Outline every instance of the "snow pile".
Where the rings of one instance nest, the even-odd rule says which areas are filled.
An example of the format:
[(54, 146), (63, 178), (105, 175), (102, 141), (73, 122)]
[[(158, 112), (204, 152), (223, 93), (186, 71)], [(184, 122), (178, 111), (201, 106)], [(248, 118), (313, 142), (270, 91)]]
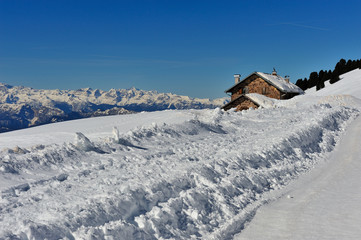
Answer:
[(279, 100), (271, 98), (270, 98), (266, 96), (260, 94), (254, 93), (248, 93), (250, 94), (246, 94), (246, 96), (256, 103), (261, 107), (266, 108), (270, 108), (274, 107), (276, 103)]
[[(74, 141), (58, 145), (36, 145), (27, 147), (19, 146), (23, 151), (6, 150), (0, 153), (0, 176), (1, 188), (0, 211), (0, 238), (43, 239), (65, 238), (72, 239), (227, 239), (242, 229), (244, 224), (253, 216), (257, 208), (268, 201), (265, 193), (281, 188), (301, 173), (311, 168), (328, 152), (332, 150), (345, 126), (359, 114), (357, 109), (339, 105), (337, 101), (333, 103), (318, 103), (320, 96), (310, 101), (304, 95), (301, 101), (282, 101), (283, 106), (277, 102), (274, 109), (262, 109), (237, 112), (225, 112), (219, 109), (212, 110), (190, 111), (191, 119), (173, 124), (163, 120), (137, 127), (127, 132), (120, 131), (121, 124), (114, 124), (115, 128), (110, 128), (107, 137), (102, 134), (100, 139), (90, 138), (78, 132)], [(132, 118), (135, 123), (140, 116), (130, 115), (116, 118)], [(159, 112), (162, 118), (167, 118), (163, 113)], [(169, 110), (168, 115), (174, 117)]]

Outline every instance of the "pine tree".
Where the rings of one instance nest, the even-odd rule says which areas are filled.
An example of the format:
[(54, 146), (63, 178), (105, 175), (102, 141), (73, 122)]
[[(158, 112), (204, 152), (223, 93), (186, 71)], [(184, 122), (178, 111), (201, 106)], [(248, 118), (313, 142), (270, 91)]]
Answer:
[(353, 66), (353, 61), (352, 60), (348, 60), (346, 64), (346, 72), (348, 72), (355, 69)]
[(317, 91), (325, 87), (324, 83), (326, 74), (326, 71), (321, 70), (318, 75), (318, 80), (316, 86), (316, 91)]
[(307, 88), (307, 79), (305, 78), (304, 80), (300, 79), (297, 80), (296, 85), (302, 89), (302, 90), (306, 90)]
[(310, 75), (307, 85), (307, 88), (311, 88), (317, 85), (317, 84), (319, 77), (317, 72), (312, 72)]
[(325, 82), (329, 80), (330, 83), (332, 84), (340, 80), (340, 75), (358, 68), (361, 69), (361, 59), (355, 60), (350, 60), (346, 61), (345, 59), (341, 58), (339, 62), (337, 62), (333, 71), (330, 70), (326, 71), (322, 70), (318, 73), (313, 71), (310, 75), (309, 79), (305, 78), (303, 79), (305, 80), (299, 79), (297, 80), (296, 85), (300, 87), (303, 90), (316, 86), (316, 91), (325, 87)]
[(331, 71), (330, 70), (327, 72), (325, 71), (321, 80), (323, 82), (327, 82), (325, 81), (330, 80), (331, 76)]
[(340, 60), (336, 65), (335, 69), (338, 68), (339, 74), (342, 74), (347, 72), (346, 64), (346, 60), (344, 59), (340, 59)]
[(302, 90), (303, 86), (303, 80), (302, 79), (298, 79), (295, 84), (297, 86), (301, 88)]
[(345, 70), (346, 62), (344, 59), (341, 59), (336, 65), (332, 73), (331, 80), (330, 78), (330, 83), (332, 84), (340, 80), (339, 75), (343, 74)]
[(316, 87), (316, 91), (317, 91), (325, 87), (324, 82), (320, 80), (317, 84)]
[(330, 80), (332, 76), (332, 71), (330, 70), (328, 71), (326, 76), (327, 76), (326, 80)]

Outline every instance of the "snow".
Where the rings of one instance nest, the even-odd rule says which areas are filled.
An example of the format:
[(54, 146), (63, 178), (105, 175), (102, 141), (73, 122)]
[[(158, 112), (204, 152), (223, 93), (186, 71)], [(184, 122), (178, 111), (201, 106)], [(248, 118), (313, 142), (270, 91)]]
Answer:
[(256, 103), (261, 107), (266, 108), (271, 108), (275, 106), (275, 104), (277, 101), (276, 99), (270, 98), (260, 94), (254, 93), (248, 93), (250, 94), (246, 94), (246, 96)]
[(23, 104), (27, 104), (35, 107), (45, 106), (63, 111), (83, 111), (96, 105), (106, 105), (122, 107), (132, 110), (142, 108), (147, 108), (153, 110), (162, 110), (168, 108), (183, 109), (221, 106), (228, 100), (225, 98), (211, 100), (207, 99), (191, 98), (187, 96), (176, 95), (169, 93), (159, 93), (156, 91), (145, 91), (134, 88), (128, 89), (111, 89), (108, 91), (99, 90), (99, 89), (84, 88), (76, 90), (59, 90), (35, 89), (27, 87), (17, 86), (11, 86), (0, 82), (0, 103), (4, 104), (8, 107), (17, 108)]
[(4, 148), (13, 148), (17, 146), (28, 147), (35, 145), (61, 144), (67, 142), (71, 142), (74, 138), (74, 132), (80, 132), (86, 135), (90, 140), (96, 140), (102, 137), (108, 137), (114, 126), (118, 128), (119, 132), (124, 133), (132, 129), (154, 122), (159, 124), (166, 123), (180, 123), (192, 117), (192, 110), (187, 111), (183, 110), (164, 110), (166, 111), (150, 112), (143, 112), (132, 115), (121, 115), (101, 117), (91, 118), (61, 122), (30, 128), (3, 133), (0, 136), (0, 151)]
[[(360, 176), (361, 166), (361, 139), (360, 135), (361, 129), (361, 116), (359, 116), (348, 128), (333, 152), (325, 155), (320, 161), (319, 166), (285, 188), (270, 194), (268, 203), (258, 209), (253, 220), (245, 224), (245, 229), (233, 238), (236, 240), (251, 239), (349, 239), (360, 239), (361, 231), (358, 224), (361, 220), (360, 194), (361, 190)], [(325, 83), (325, 88), (318, 91), (314, 88), (306, 90), (306, 94), (310, 99), (316, 96), (326, 96), (317, 102), (322, 103), (331, 101), (336, 102), (341, 106), (356, 107), (360, 109), (361, 103), (361, 69), (356, 69), (340, 76), (341, 80), (333, 84)], [(297, 101), (296, 97), (291, 101)], [(354, 98), (350, 99), (351, 94)]]
[(360, 239), (361, 233), (359, 226), (361, 219), (360, 195), (361, 189), (360, 173), (361, 169), (361, 117), (358, 117), (351, 125), (344, 136), (342, 140), (335, 150), (322, 165), (282, 191), (281, 198), (260, 209), (248, 228), (239, 235), (234, 238), (235, 240), (248, 239)]
[[(319, 96), (307, 94), (288, 100), (273, 100), (269, 107), (238, 112), (225, 112), (219, 108), (208, 110), (173, 110), (85, 119), (58, 123), (0, 134), (0, 239), (233, 239), (253, 239), (256, 233), (263, 239), (311, 238), (321, 239), (354, 237), (358, 235), (359, 209), (357, 202), (360, 198), (357, 174), (360, 170), (359, 151), (360, 112), (361, 106), (358, 96), (344, 95), (331, 95)], [(263, 213), (269, 218), (258, 217)]]
[[(0, 237), (47, 238), (59, 237), (73, 239), (105, 238), (123, 239), (186, 238), (223, 239), (231, 237), (242, 229), (242, 224), (248, 221), (259, 206), (265, 201), (264, 194), (284, 186), (300, 174), (313, 167), (322, 156), (332, 150), (346, 124), (358, 114), (358, 110), (336, 105), (315, 103), (305, 100), (296, 104), (290, 101), (288, 106), (239, 112), (225, 112), (219, 109), (209, 110), (175, 111), (148, 113), (148, 119), (162, 119), (127, 131), (121, 131), (122, 119), (132, 122), (138, 121), (143, 115), (124, 115), (106, 118), (95, 118), (84, 126), (93, 137), (88, 138), (86, 133), (80, 133), (78, 124), (68, 124), (68, 131), (73, 131), (74, 140), (70, 142), (40, 145), (42, 137), (53, 133), (45, 130), (32, 141), (33, 146), (26, 147), (16, 142), (26, 130), (17, 131), (13, 140), (19, 147), (18, 151), (4, 150), (1, 155), (1, 208)], [(178, 112), (183, 119), (173, 123), (165, 118), (174, 119)], [(104, 136), (103, 121), (107, 126), (108, 136)], [(64, 131), (59, 123), (52, 128)], [(110, 127), (112, 120), (117, 130)], [(100, 138), (95, 138), (97, 131)]]
[(316, 87), (311, 88), (306, 90), (306, 93), (318, 96), (336, 95), (341, 94), (346, 95), (350, 95), (354, 96), (358, 98), (361, 98), (361, 93), (360, 89), (361, 81), (361, 69), (356, 69), (346, 73), (339, 76), (341, 80), (333, 84), (330, 84), (328, 80), (325, 83), (325, 88), (321, 89), (318, 91), (316, 91)]
[(182, 96), (169, 93), (159, 93), (155, 91), (145, 91), (133, 88), (129, 89), (113, 89), (106, 91), (96, 89), (86, 88), (75, 90), (46, 90), (17, 86), (12, 86), (0, 83), (0, 132), (4, 132), (19, 129), (67, 120), (90, 117), (116, 115), (144, 111), (156, 111), (170, 109), (199, 109), (220, 107), (229, 101), (228, 97), (213, 100), (207, 99), (191, 98), (187, 96)]
[(248, 76), (244, 78), (244, 79), (237, 83), (227, 90), (224, 92), (231, 92), (231, 88), (232, 89), (240, 83), (244, 81), (246, 79), (254, 74), (258, 75), (259, 76), (270, 83), (271, 84), (276, 87), (280, 90), (284, 92), (291, 93), (295, 93), (304, 94), (304, 91), (296, 85), (288, 81), (287, 81), (282, 77), (278, 75), (274, 75), (266, 73), (260, 72), (256, 72), (252, 73)]
[(285, 79), (278, 75), (274, 75), (260, 72), (257, 72), (257, 74), (266, 80), (268, 80), (268, 81), (279, 89), (285, 92), (296, 93), (304, 94), (303, 93), (303, 91), (299, 87), (292, 83), (291, 82), (287, 82)]

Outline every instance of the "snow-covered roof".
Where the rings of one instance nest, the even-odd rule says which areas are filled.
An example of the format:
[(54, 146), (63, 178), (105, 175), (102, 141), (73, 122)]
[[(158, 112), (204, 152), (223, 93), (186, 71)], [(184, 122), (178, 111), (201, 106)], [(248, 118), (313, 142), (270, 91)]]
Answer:
[(254, 74), (258, 75), (260, 77), (281, 91), (287, 93), (295, 93), (304, 94), (303, 90), (294, 84), (285, 80), (284, 78), (278, 75), (274, 75), (260, 72), (253, 72), (253, 73), (249, 75), (226, 91), (224, 92), (229, 92), (244, 81)]
[(250, 100), (256, 104), (257, 105), (264, 108), (273, 108), (278, 100), (276, 99), (270, 98), (266, 96), (260, 94), (254, 93), (250, 93), (248, 94), (242, 94), (228, 103), (222, 107), (223, 109), (227, 110), (234, 107), (239, 104), (240, 104), (240, 101), (245, 98)]
[(285, 80), (284, 78), (278, 75), (274, 75), (260, 72), (256, 72), (256, 74), (263, 78), (265, 80), (269, 82), (273, 85), (280, 90), (284, 92), (297, 93), (303, 93), (303, 90), (294, 84)]

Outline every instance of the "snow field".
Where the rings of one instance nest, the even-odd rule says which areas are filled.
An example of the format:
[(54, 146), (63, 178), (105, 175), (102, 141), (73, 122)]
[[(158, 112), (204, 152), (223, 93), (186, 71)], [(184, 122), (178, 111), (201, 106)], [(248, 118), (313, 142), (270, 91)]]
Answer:
[(234, 240), (249, 239), (257, 240), (258, 239), (266, 240), (277, 239), (350, 239), (360, 239), (361, 233), (359, 226), (361, 219), (360, 195), (361, 189), (360, 175), (361, 167), (361, 134), (361, 116), (358, 116), (349, 126), (334, 150), (326, 157), (326, 161), (319, 165), (314, 169), (282, 189), (275, 196), (275, 200), (261, 207), (253, 219), (239, 235), (235, 235)]
[(338, 82), (331, 84), (327, 80), (325, 83), (325, 88), (321, 89), (318, 91), (316, 91), (316, 87), (311, 88), (306, 90), (306, 93), (318, 96), (325, 96), (341, 94), (346, 95), (351, 95), (356, 97), (359, 98), (361, 97), (360, 90), (361, 73), (361, 69), (355, 69), (351, 71), (344, 74), (340, 75), (340, 80)]
[(348, 123), (358, 115), (358, 109), (341, 106), (336, 102), (332, 104), (314, 103), (313, 99), (304, 103), (292, 101), (277, 108), (252, 110), (240, 112), (224, 112), (219, 109), (198, 111), (192, 111), (193, 118), (177, 124), (154, 124), (138, 127), (126, 133), (119, 131), (118, 127), (109, 131), (109, 137), (104, 137), (100, 140), (90, 140), (82, 132), (75, 133), (75, 141), (58, 145), (40, 145), (3, 151), (0, 156), (0, 176), (3, 183), (0, 202), (0, 238), (25, 239), (63, 238), (68, 239), (229, 239), (243, 228), (245, 223), (251, 219), (257, 208), (269, 200), (265, 193), (281, 188), (302, 173), (313, 167), (327, 152), (331, 151)]

